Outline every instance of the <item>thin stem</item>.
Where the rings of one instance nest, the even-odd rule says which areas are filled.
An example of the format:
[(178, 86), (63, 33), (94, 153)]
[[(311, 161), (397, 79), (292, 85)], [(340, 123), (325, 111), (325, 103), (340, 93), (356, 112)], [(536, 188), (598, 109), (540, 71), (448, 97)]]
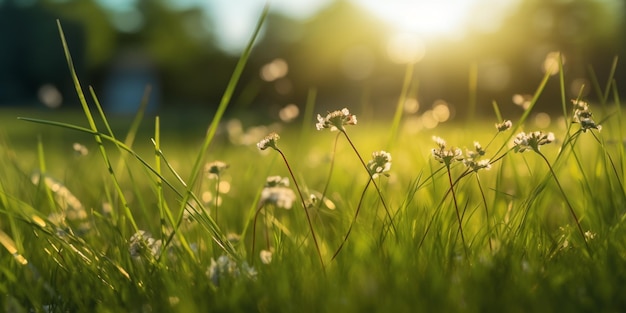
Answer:
[(304, 210), (306, 214), (307, 220), (310, 230), (316, 249), (322, 268), (325, 273), (325, 268), (323, 260), (317, 239), (314, 230), (309, 213), (307, 209), (307, 205), (306, 204), (300, 188), (289, 164), (283, 152), (280, 149), (276, 148), (274, 149), (279, 152), (282, 157), (285, 163), (300, 197)]
[[(371, 179), (372, 182), (374, 185), (381, 200), (383, 206), (390, 221), (391, 226), (397, 235), (397, 231), (395, 226), (393, 222), (393, 218), (384, 200), (382, 193), (375, 180)], [(347, 140), (353, 149), (355, 153), (358, 157), (361, 163), (370, 176), (370, 178), (371, 178), (371, 174), (370, 174), (366, 164), (358, 152), (358, 151), (349, 137), (345, 131), (346, 130), (341, 130)]]
[(325, 184), (323, 189), (321, 198), (319, 202), (318, 209), (320, 209), (326, 197), (326, 193), (327, 193), (331, 178), (334, 168), (335, 155), (337, 147), (337, 145), (339, 137), (339, 133), (338, 133), (335, 139), (331, 156), (331, 162), (328, 175), (327, 176), (327, 180)]
[(451, 188), (450, 188), (454, 203), (457, 218), (459, 225), (459, 230), (462, 240), (466, 257), (468, 257), (468, 253), (466, 244), (465, 243), (464, 235), (462, 227), (462, 220), (461, 216), (459, 212), (457, 200), (455, 192), (453, 187), (453, 183), (449, 166), (446, 166), (448, 175), (449, 181)]
[(487, 202), (484, 193), (480, 179), (479, 175), (476, 172), (476, 177), (479, 189), (483, 203), (485, 209), (486, 217), (487, 224), (488, 240), (490, 250), (493, 254), (493, 249), (491, 239), (491, 232), (490, 221)]
[(546, 163), (559, 189), (562, 194), (565, 201), (572, 216), (576, 223), (577, 227), (588, 250), (591, 253), (590, 247), (587, 241), (579, 220), (568, 198), (553, 169), (545, 155), (537, 150), (533, 150), (538, 153)]
[(258, 216), (258, 215), (263, 207), (264, 209), (265, 204), (263, 203), (261, 203), (255, 214), (253, 224), (252, 244), (251, 253), (251, 264), (254, 264), (255, 257), (254, 255), (255, 251), (256, 233), (256, 224)]
[(218, 213), (219, 195), (220, 176), (218, 173), (216, 183), (216, 187), (215, 206), (215, 222), (218, 226)]
[(339, 254), (347, 240), (351, 232), (352, 228), (355, 223), (361, 207), (364, 197), (365, 194), (370, 184), (373, 180), (371, 177), (362, 192), (362, 193), (352, 221), (346, 234), (343, 241), (334, 254), (331, 259), (331, 261), (335, 259), (338, 254)]

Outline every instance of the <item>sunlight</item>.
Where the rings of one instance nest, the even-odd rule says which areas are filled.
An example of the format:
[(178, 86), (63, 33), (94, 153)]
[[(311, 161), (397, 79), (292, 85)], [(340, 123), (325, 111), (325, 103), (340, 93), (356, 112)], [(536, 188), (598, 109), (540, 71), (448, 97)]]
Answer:
[(372, 12), (374, 14), (390, 24), (399, 31), (408, 32), (414, 32), (426, 37), (442, 36), (442, 35), (455, 37), (463, 34), (470, 13), (473, 6), (478, 0), (443, 0), (439, 1), (425, 0), (416, 1), (406, 0), (395, 0), (382, 2), (377, 0), (360, 0), (356, 2)]
[(408, 32), (417, 34), (426, 39), (459, 39), (466, 35), (469, 29), (473, 29), (485, 32), (493, 31), (498, 28), (504, 17), (518, 4), (520, 0), (395, 0), (385, 1), (373, 0), (353, 0), (355, 4), (361, 6), (390, 25), (396, 32)]

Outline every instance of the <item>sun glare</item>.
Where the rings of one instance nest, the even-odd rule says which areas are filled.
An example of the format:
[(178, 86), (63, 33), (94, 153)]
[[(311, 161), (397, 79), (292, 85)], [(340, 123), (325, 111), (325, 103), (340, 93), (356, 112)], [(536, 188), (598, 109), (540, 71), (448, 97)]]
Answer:
[(453, 38), (463, 35), (472, 7), (476, 4), (477, 0), (392, 0), (388, 1), (370, 0), (356, 0), (356, 3), (371, 11), (372, 13), (388, 23), (400, 32), (413, 32), (425, 37), (437, 37), (444, 36)]

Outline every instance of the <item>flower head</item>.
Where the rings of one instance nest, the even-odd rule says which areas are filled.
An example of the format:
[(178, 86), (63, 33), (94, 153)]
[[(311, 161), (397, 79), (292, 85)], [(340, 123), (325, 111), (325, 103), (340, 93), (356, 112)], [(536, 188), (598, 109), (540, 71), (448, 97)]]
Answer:
[(444, 163), (447, 167), (454, 161), (462, 160), (462, 150), (458, 148), (447, 148), (446, 143), (442, 138), (433, 135), (433, 139), (436, 143), (438, 147), (431, 150), (434, 158), (441, 163)]
[(214, 162), (207, 163), (205, 166), (205, 170), (210, 178), (212, 178), (218, 176), (225, 170), (230, 166), (224, 162), (220, 161), (212, 161)]
[(479, 142), (475, 141), (474, 144), (474, 150), (466, 150), (466, 157), (462, 159), (463, 164), (474, 171), (477, 171), (481, 169), (485, 169), (489, 170), (491, 167), (490, 161), (486, 159), (484, 160), (478, 160), (486, 153), (482, 146), (481, 146)]
[(539, 152), (539, 146), (547, 144), (553, 142), (555, 139), (554, 134), (551, 132), (547, 133), (547, 134), (540, 131), (536, 131), (529, 134), (522, 132), (518, 134), (514, 140), (514, 151), (520, 153), (530, 149), (536, 152)]
[(138, 258), (143, 255), (149, 255), (155, 257), (160, 253), (162, 246), (162, 241), (154, 239), (148, 232), (142, 230), (138, 230), (135, 234), (132, 235), (129, 241), (129, 249), (130, 255), (134, 258)]
[(318, 123), (316, 125), (317, 130), (328, 128), (332, 131), (340, 130), (343, 131), (345, 130), (344, 125), (357, 125), (357, 119), (355, 115), (349, 113), (349, 109), (345, 108), (344, 109), (330, 112), (323, 118), (319, 113), (317, 116)]
[(501, 123), (496, 123), (495, 126), (499, 132), (505, 131), (511, 128), (512, 126), (512, 122), (509, 120), (505, 120)]
[(256, 270), (245, 262), (241, 264), (239, 264), (232, 258), (226, 255), (221, 255), (216, 260), (211, 257), (211, 263), (206, 272), (205, 273), (215, 286), (219, 286), (221, 282), (233, 281), (241, 278), (242, 276), (251, 279), (255, 279), (257, 274)]
[(272, 258), (273, 254), (272, 249), (268, 250), (261, 250), (260, 253), (260, 258), (262, 263), (265, 264), (269, 264), (272, 262)]
[(391, 166), (391, 161), (392, 159), (390, 153), (383, 151), (377, 151), (372, 153), (372, 159), (368, 162), (367, 167), (370, 174), (372, 178), (376, 178), (381, 174), (388, 176), (385, 173), (389, 171)]
[(277, 207), (287, 209), (291, 209), (295, 200), (296, 196), (292, 189), (289, 188), (289, 181), (287, 177), (271, 176), (266, 179), (266, 184), (262, 191), (261, 196), (261, 203), (272, 203)]
[(585, 132), (590, 129), (596, 129), (601, 132), (602, 126), (596, 124), (592, 117), (593, 113), (589, 110), (589, 106), (587, 102), (579, 100), (572, 100), (574, 107), (573, 121), (576, 123), (580, 123), (581, 129)]
[(276, 150), (279, 150), (276, 146), (276, 142), (280, 139), (280, 137), (277, 133), (273, 132), (272, 132), (257, 143), (257, 147), (261, 150), (265, 150), (270, 147)]

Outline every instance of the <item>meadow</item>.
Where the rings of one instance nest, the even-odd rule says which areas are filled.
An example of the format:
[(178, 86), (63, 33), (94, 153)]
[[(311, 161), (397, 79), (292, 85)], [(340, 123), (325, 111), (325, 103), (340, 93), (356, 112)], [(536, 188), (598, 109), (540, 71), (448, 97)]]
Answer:
[[(203, 125), (178, 133), (176, 127), (166, 128), (168, 117), (148, 117), (140, 110), (135, 119), (118, 119), (104, 115), (93, 89), (84, 90), (73, 69), (69, 50), (68, 63), (84, 111), (80, 116), (64, 114), (19, 117), (3, 112), (0, 145), (0, 287), (2, 308), (8, 312), (257, 312), (416, 312), (556, 312), (619, 312), (626, 309), (626, 188), (626, 160), (623, 119), (616, 84), (610, 76), (606, 87), (594, 86), (601, 101), (594, 103), (564, 97), (564, 72), (560, 63), (557, 75), (546, 74), (525, 111), (515, 118), (502, 116), (494, 103), (495, 119), (470, 122), (451, 122), (429, 130), (411, 131), (402, 115), (403, 95), (399, 95), (397, 115), (391, 121), (353, 114), (354, 109), (338, 104), (336, 112), (317, 112), (314, 100), (307, 103), (301, 123), (245, 127), (235, 118), (222, 118), (251, 48), (251, 44), (240, 60), (217, 111)], [(529, 119), (549, 79), (560, 81), (562, 114), (547, 128), (540, 128)]]

